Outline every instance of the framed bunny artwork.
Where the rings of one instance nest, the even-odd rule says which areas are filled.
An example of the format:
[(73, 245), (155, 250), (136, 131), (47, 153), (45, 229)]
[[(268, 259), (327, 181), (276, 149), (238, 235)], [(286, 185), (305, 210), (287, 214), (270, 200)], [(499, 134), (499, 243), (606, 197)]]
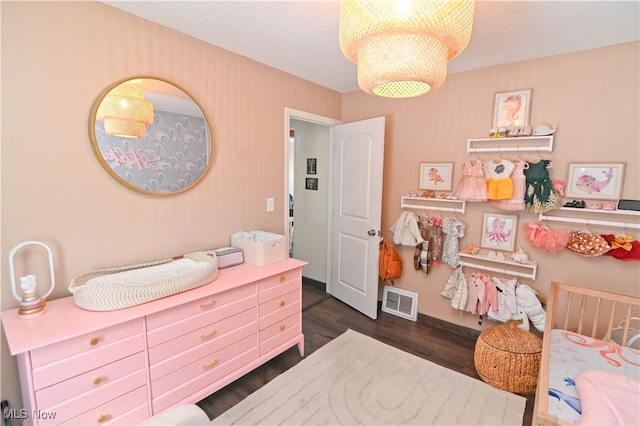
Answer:
[(492, 128), (521, 128), (529, 125), (529, 120), (531, 105), (532, 89), (524, 89), (524, 90), (496, 93), (494, 101), (494, 111), (493, 115)]
[(484, 213), (483, 220), (481, 243), (481, 247), (493, 250), (499, 250), (513, 252), (515, 247), (517, 232), (518, 215), (512, 215), (489, 213)]

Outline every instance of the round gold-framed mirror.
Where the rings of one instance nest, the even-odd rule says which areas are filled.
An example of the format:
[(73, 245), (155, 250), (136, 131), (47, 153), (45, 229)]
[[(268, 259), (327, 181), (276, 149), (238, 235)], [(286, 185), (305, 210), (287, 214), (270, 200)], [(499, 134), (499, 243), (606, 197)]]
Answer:
[(162, 196), (178, 194), (192, 188), (206, 175), (213, 161), (215, 144), (213, 130), (207, 115), (198, 101), (181, 86), (162, 78), (150, 76), (135, 76), (118, 81), (106, 88), (95, 101), (89, 115), (89, 136), (93, 152), (101, 166), (119, 183), (139, 193)]

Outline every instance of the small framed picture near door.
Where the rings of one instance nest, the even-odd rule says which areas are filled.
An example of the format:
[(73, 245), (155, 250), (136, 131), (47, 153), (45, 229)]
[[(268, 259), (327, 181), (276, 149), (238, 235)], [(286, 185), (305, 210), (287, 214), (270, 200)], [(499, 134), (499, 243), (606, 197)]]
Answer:
[(316, 178), (306, 178), (305, 185), (305, 189), (310, 190), (317, 190), (318, 188), (318, 179)]
[(420, 178), (419, 189), (423, 190), (446, 191), (451, 191), (452, 185), (453, 163), (420, 163)]
[(518, 215), (511, 215), (488, 213), (484, 213), (483, 220), (481, 243), (481, 247), (493, 250), (514, 251), (517, 231)]
[(315, 175), (317, 172), (317, 159), (315, 158), (308, 158), (307, 161), (307, 174), (310, 174)]

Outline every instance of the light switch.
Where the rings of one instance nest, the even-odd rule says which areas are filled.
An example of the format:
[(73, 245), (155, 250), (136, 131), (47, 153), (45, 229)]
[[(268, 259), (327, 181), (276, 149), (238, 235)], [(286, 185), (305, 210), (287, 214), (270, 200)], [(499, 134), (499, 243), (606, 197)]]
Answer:
[(267, 212), (273, 212), (275, 208), (274, 207), (274, 198), (267, 198)]

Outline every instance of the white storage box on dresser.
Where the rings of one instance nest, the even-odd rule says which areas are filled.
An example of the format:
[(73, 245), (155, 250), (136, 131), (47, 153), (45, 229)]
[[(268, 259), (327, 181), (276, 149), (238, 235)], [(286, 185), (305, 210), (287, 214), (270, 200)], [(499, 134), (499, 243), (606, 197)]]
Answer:
[(287, 256), (287, 249), (284, 236), (263, 231), (241, 231), (231, 235), (231, 245), (243, 249), (244, 261), (253, 265), (260, 266), (266, 265), (284, 260)]
[(199, 401), (296, 344), (302, 356), (305, 350), (301, 324), (301, 269), (305, 262), (288, 259), (265, 266), (244, 264), (221, 270), (216, 280), (201, 287), (134, 307), (108, 312), (94, 312), (81, 309), (75, 305), (72, 297), (50, 301), (43, 317), (25, 320), (18, 319), (17, 310), (2, 312), (2, 322), (11, 354), (17, 356), (24, 407), (29, 414), (25, 424), (139, 424), (173, 406)]

